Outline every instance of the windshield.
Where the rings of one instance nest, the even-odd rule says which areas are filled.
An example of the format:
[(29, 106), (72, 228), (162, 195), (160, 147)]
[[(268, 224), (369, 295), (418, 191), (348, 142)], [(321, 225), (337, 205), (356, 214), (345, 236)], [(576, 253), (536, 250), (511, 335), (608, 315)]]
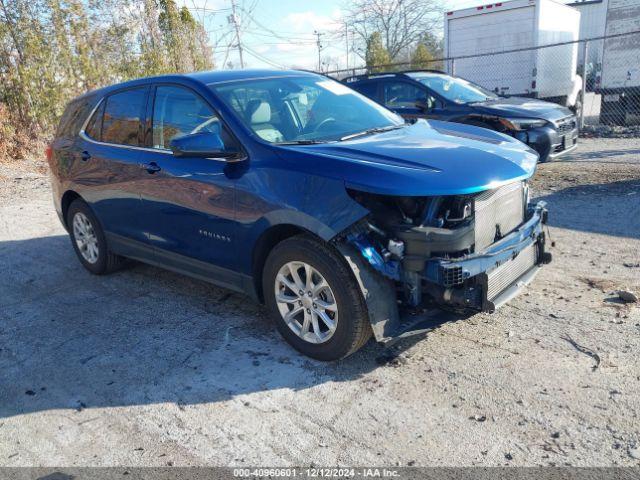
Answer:
[(330, 141), (335, 141), (364, 131), (397, 127), (404, 124), (403, 119), (397, 115), (338, 82), (326, 78), (314, 76), (299, 76), (249, 80), (208, 85), (236, 113), (238, 118), (262, 139), (272, 143), (308, 143)]
[(447, 99), (458, 104), (464, 104), (482, 102), (498, 98), (497, 95), (481, 87), (461, 78), (456, 78), (443, 74), (422, 74), (415, 78), (438, 94)]

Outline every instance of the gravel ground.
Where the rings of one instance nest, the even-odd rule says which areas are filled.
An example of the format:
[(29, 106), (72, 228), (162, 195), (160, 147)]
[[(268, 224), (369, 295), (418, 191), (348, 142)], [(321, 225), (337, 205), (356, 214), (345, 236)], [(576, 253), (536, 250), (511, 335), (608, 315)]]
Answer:
[(159, 466), (170, 465), (424, 465), (428, 466), (565, 465), (600, 466), (640, 464), (640, 306), (624, 305), (611, 292), (623, 288), (640, 292), (640, 139), (585, 139), (572, 157), (540, 166), (534, 185), (535, 195), (549, 202), (554, 261), (543, 270), (526, 292), (493, 315), (482, 314), (461, 322), (447, 324), (425, 337), (408, 340), (388, 350), (372, 342), (360, 352), (340, 363), (324, 364), (300, 356), (279, 338), (262, 308), (242, 296), (148, 266), (138, 265), (107, 277), (93, 277), (81, 267), (52, 208), (47, 178), (40, 172), (25, 173), (21, 165), (0, 165), (0, 316), (0, 466), (99, 465)]

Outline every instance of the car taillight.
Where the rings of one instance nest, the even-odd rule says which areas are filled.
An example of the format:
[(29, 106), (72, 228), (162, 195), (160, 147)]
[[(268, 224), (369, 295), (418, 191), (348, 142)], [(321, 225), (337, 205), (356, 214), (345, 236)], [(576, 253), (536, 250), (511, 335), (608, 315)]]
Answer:
[(53, 152), (51, 143), (48, 145), (47, 146), (45, 152), (47, 161), (50, 162), (52, 159)]

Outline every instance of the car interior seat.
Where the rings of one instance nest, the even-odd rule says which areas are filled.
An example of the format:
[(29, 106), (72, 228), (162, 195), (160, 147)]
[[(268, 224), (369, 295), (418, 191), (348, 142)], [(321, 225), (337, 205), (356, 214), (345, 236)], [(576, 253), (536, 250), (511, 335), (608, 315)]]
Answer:
[(282, 133), (270, 123), (272, 118), (271, 107), (269, 103), (258, 99), (255, 99), (248, 102), (246, 109), (245, 114), (250, 123), (253, 130), (262, 138), (270, 142), (281, 142), (285, 140)]

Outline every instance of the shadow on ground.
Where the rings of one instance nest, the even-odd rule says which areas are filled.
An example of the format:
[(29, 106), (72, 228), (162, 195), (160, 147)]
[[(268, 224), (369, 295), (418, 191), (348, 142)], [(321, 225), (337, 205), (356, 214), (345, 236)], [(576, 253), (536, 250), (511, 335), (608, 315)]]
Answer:
[(578, 150), (565, 157), (562, 157), (552, 162), (555, 163), (578, 163), (586, 161), (591, 162), (597, 162), (621, 164), (637, 164), (637, 161), (612, 161), (608, 160), (618, 157), (624, 157), (632, 155), (640, 155), (640, 149), (618, 149), (604, 150), (582, 151)]
[(302, 356), (289, 347), (274, 329), (263, 308), (246, 297), (180, 275), (139, 264), (108, 276), (92, 276), (80, 266), (65, 235), (0, 243), (0, 269), (7, 273), (0, 280), (0, 417), (64, 408), (81, 409), (173, 402), (183, 409), (187, 405), (222, 401), (256, 392), (281, 389), (308, 389), (326, 382), (347, 382), (383, 365), (393, 366), (398, 353), (425, 337), (413, 337), (388, 350), (371, 341), (363, 350), (338, 363), (320, 363)]
[(640, 238), (640, 181), (640, 167), (638, 179), (607, 183), (571, 186), (536, 199), (548, 202), (549, 216), (549, 224), (556, 227), (628, 238)]

